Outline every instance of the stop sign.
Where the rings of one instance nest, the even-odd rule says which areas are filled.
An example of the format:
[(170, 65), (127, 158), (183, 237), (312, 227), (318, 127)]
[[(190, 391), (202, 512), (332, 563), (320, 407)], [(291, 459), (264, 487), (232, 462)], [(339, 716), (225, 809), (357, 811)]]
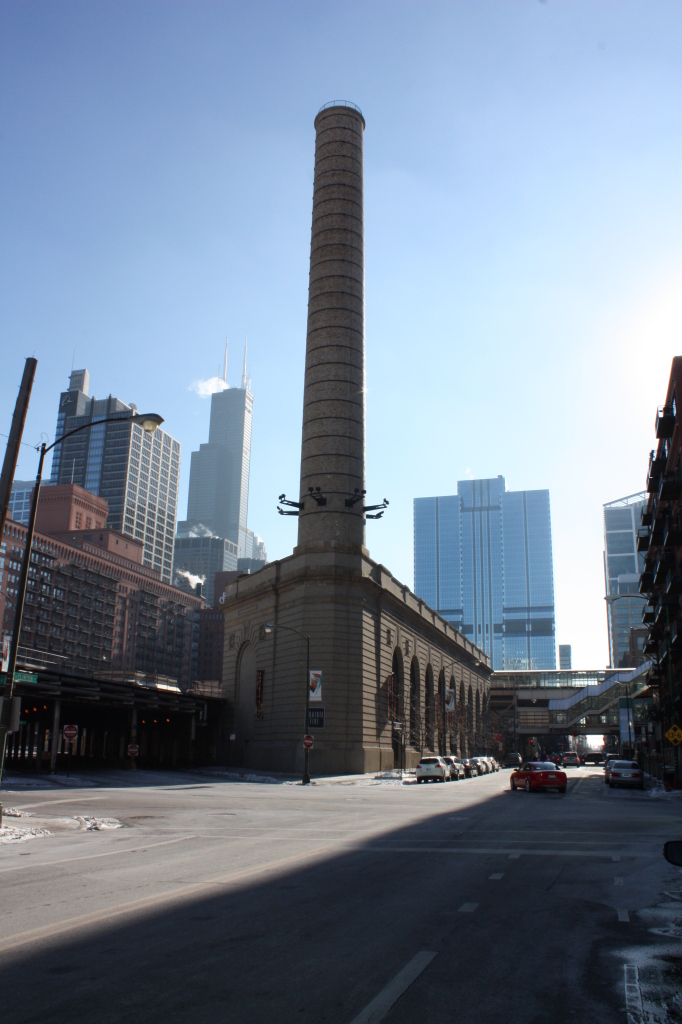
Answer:
[(308, 750), (313, 747), (314, 739), (312, 735), (308, 734), (304, 736), (303, 743), (304, 747)]
[(65, 740), (72, 741), (76, 739), (78, 735), (78, 726), (74, 725), (65, 725), (63, 729), (63, 733)]

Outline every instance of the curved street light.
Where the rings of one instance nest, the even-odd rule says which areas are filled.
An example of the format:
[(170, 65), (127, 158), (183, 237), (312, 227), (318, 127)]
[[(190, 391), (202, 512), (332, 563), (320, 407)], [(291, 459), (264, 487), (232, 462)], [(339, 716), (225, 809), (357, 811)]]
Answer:
[(130, 422), (140, 425), (146, 433), (153, 434), (164, 420), (161, 416), (155, 413), (140, 414), (132, 412), (130, 416), (114, 416), (92, 421), (70, 430), (49, 445), (43, 442), (40, 448), (39, 464), (33, 494), (16, 599), (16, 609), (9, 657), (4, 689), (2, 709), (0, 716), (0, 784), (3, 776), (7, 733), (10, 720), (10, 712), (15, 672), (30, 561), (32, 544), (45, 455), (56, 446), (74, 434), (108, 422)]

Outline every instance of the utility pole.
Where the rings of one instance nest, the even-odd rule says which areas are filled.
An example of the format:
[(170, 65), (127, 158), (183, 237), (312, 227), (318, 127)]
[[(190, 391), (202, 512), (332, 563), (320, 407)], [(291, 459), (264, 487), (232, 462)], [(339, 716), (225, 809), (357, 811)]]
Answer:
[(23, 376), (15, 406), (0, 479), (0, 541), (3, 535), (9, 501), (17, 463), (20, 443), (22, 438), (37, 362), (35, 358), (30, 357), (26, 359)]

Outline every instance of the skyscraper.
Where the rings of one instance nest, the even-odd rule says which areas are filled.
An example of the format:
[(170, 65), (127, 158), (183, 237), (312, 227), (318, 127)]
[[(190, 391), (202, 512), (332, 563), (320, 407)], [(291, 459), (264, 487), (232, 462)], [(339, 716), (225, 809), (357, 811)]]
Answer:
[(238, 557), (251, 559), (254, 554), (254, 534), (247, 527), (249, 488), (253, 400), (247, 375), (245, 346), (241, 388), (229, 388), (226, 377), (226, 362), (222, 382), (223, 388), (212, 395), (208, 443), (201, 444), (199, 451), (192, 452), (186, 521), (178, 522), (178, 537), (200, 536), (207, 533), (236, 544)]
[(506, 491), (503, 476), (492, 479), (458, 481), (458, 495), (414, 499), (414, 541), (415, 593), (491, 657), (494, 669), (552, 669), (556, 667), (553, 573), (549, 491)]
[(30, 514), (31, 496), (35, 485), (35, 481), (30, 481), (14, 480), (8, 504), (8, 515), (13, 521), (18, 522), (26, 526), (28, 525)]
[(120, 417), (121, 422), (102, 423), (65, 440), (54, 448), (50, 484), (76, 484), (107, 500), (109, 508), (107, 527), (143, 541), (143, 564), (158, 570), (164, 582), (171, 582), (173, 543), (177, 513), (177, 494), (181, 444), (159, 427), (152, 437), (127, 418), (137, 408), (111, 396), (101, 400), (89, 396), (89, 374), (87, 370), (78, 370), (71, 373), (69, 389), (61, 394), (55, 436), (59, 437), (75, 427), (111, 417)]
[(563, 645), (559, 644), (559, 666), (560, 670), (572, 670), (572, 649), (571, 645)]
[[(645, 492), (641, 492), (604, 504), (604, 571), (607, 602), (607, 615), (610, 665), (615, 668), (630, 663), (630, 632), (633, 628), (641, 630), (644, 601), (639, 595), (639, 582), (644, 563), (644, 552), (637, 554), (637, 530), (641, 523), (641, 512), (646, 506), (649, 495)], [(631, 598), (622, 596), (628, 594), (638, 595)]]

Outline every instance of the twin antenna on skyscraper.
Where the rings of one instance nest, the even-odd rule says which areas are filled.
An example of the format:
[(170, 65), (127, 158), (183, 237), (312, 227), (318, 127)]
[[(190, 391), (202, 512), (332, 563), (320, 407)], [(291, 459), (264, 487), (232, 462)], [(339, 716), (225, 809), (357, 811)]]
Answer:
[[(244, 358), (242, 380), (241, 385), (242, 389), (250, 388), (250, 378), (247, 378), (247, 352), (248, 332), (246, 332), (245, 337)], [(223, 368), (222, 379), (227, 387), (227, 367), (228, 345), (228, 339), (226, 336)]]

